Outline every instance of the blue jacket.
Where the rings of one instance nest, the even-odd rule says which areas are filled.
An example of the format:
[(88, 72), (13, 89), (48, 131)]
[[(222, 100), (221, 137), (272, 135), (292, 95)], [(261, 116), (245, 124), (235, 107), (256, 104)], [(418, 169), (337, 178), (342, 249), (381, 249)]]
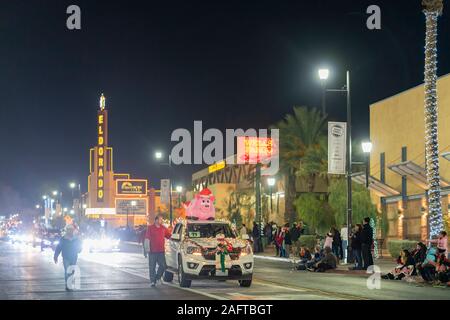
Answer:
[(55, 250), (54, 256), (55, 260), (61, 253), (63, 258), (63, 259), (72, 262), (72, 263), (76, 263), (78, 256), (82, 249), (82, 243), (80, 239), (76, 237), (71, 238), (73, 239), (68, 239), (64, 237), (62, 237), (59, 242)]

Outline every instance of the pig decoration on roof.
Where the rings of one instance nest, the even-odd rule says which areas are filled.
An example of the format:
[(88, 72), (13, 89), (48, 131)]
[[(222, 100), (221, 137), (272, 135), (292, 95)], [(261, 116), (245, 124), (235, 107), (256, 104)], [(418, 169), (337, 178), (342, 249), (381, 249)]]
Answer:
[(186, 210), (186, 216), (188, 219), (205, 220), (214, 220), (215, 216), (214, 200), (215, 198), (211, 191), (207, 188), (204, 188), (200, 193), (196, 194), (194, 198), (189, 202), (185, 203), (184, 206)]

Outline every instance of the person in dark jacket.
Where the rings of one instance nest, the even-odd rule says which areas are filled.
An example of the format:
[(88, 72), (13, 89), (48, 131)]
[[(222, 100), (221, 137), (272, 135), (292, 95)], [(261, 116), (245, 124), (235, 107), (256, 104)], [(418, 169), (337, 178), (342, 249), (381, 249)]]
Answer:
[(416, 248), (412, 253), (412, 257), (413, 257), (415, 262), (415, 266), (413, 275), (416, 275), (417, 273), (418, 267), (425, 261), (427, 253), (427, 249), (424, 243), (420, 242), (418, 243), (417, 244)]
[(261, 247), (262, 243), (261, 238), (261, 232), (259, 227), (257, 223), (255, 222), (253, 222), (252, 236), (253, 238), (254, 252), (257, 253), (261, 252), (262, 251)]
[(381, 276), (382, 279), (397, 280), (402, 280), (404, 277), (412, 275), (415, 268), (415, 263), (414, 259), (409, 251), (405, 249), (401, 253), (398, 266), (394, 268), (394, 270), (387, 274)]
[(307, 263), (313, 260), (313, 258), (308, 248), (302, 247), (301, 248), (299, 252), (299, 260), (298, 264), (296, 268), (298, 270), (306, 270), (307, 268)]
[(311, 268), (307, 269), (310, 271), (319, 272), (324, 272), (327, 270), (336, 269), (337, 265), (337, 259), (336, 257), (332, 252), (331, 248), (325, 246), (324, 251), (324, 256), (316, 265)]
[(66, 225), (64, 235), (60, 240), (58, 244), (55, 249), (54, 256), (54, 261), (56, 265), (58, 262), (58, 258), (60, 254), (62, 255), (64, 268), (65, 272), (65, 286), (67, 291), (72, 291), (74, 288), (74, 283), (75, 267), (77, 263), (78, 255), (82, 249), (82, 244), (80, 239), (76, 235), (76, 228), (72, 225)]
[(369, 223), (370, 223), (370, 219), (371, 218), (367, 217), (363, 219), (363, 228), (361, 234), (361, 247), (363, 262), (363, 269), (366, 270), (369, 266), (373, 265), (373, 259), (371, 249), (372, 251), (373, 237), (373, 230)]
[(350, 270), (362, 270), (363, 266), (362, 258), (361, 245), (362, 245), (361, 240), (362, 225), (360, 224), (356, 224), (354, 228), (354, 231), (351, 236), (351, 246), (353, 255), (355, 259), (355, 266)]
[(333, 236), (333, 238), (332, 249), (333, 253), (337, 258), (342, 259), (342, 240), (340, 234), (340, 232), (334, 227), (332, 227), (330, 231)]
[(289, 258), (291, 253), (292, 241), (289, 225), (290, 224), (286, 224), (285, 226), (284, 243), (285, 253), (285, 257)]

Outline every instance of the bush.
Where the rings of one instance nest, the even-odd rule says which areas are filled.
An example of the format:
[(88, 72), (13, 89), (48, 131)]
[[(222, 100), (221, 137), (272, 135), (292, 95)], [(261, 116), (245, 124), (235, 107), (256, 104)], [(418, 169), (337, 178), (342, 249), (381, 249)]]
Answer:
[(418, 241), (404, 240), (390, 240), (388, 243), (388, 249), (390, 253), (393, 258), (397, 258), (401, 253), (402, 250), (406, 249), (410, 251), (414, 250), (416, 248), (417, 242)]
[(317, 243), (316, 236), (314, 235), (302, 235), (299, 239), (300, 243), (300, 246), (305, 247), (311, 250), (313, 250)]

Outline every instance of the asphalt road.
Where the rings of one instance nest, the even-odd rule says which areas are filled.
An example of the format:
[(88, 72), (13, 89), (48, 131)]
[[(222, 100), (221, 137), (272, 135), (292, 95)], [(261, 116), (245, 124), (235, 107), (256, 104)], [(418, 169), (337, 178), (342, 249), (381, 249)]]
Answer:
[(81, 253), (79, 261), (81, 276), (80, 289), (69, 293), (65, 292), (62, 265), (55, 265), (52, 260), (52, 251), (48, 250), (42, 253), (37, 249), (22, 245), (14, 245), (0, 242), (0, 299), (210, 299), (255, 300), (264, 299), (339, 300), (392, 299), (450, 299), (450, 288), (438, 288), (397, 281), (380, 280), (380, 289), (368, 289), (367, 284), (368, 275), (362, 274), (358, 275), (336, 274), (331, 273), (321, 274), (304, 271), (295, 271), (289, 263), (256, 259), (253, 285), (249, 288), (241, 288), (236, 281), (193, 281), (191, 289), (179, 288), (175, 278), (173, 283), (160, 285), (156, 288), (149, 288), (147, 262), (142, 255), (140, 247), (129, 244), (123, 244), (121, 252), (109, 253)]

